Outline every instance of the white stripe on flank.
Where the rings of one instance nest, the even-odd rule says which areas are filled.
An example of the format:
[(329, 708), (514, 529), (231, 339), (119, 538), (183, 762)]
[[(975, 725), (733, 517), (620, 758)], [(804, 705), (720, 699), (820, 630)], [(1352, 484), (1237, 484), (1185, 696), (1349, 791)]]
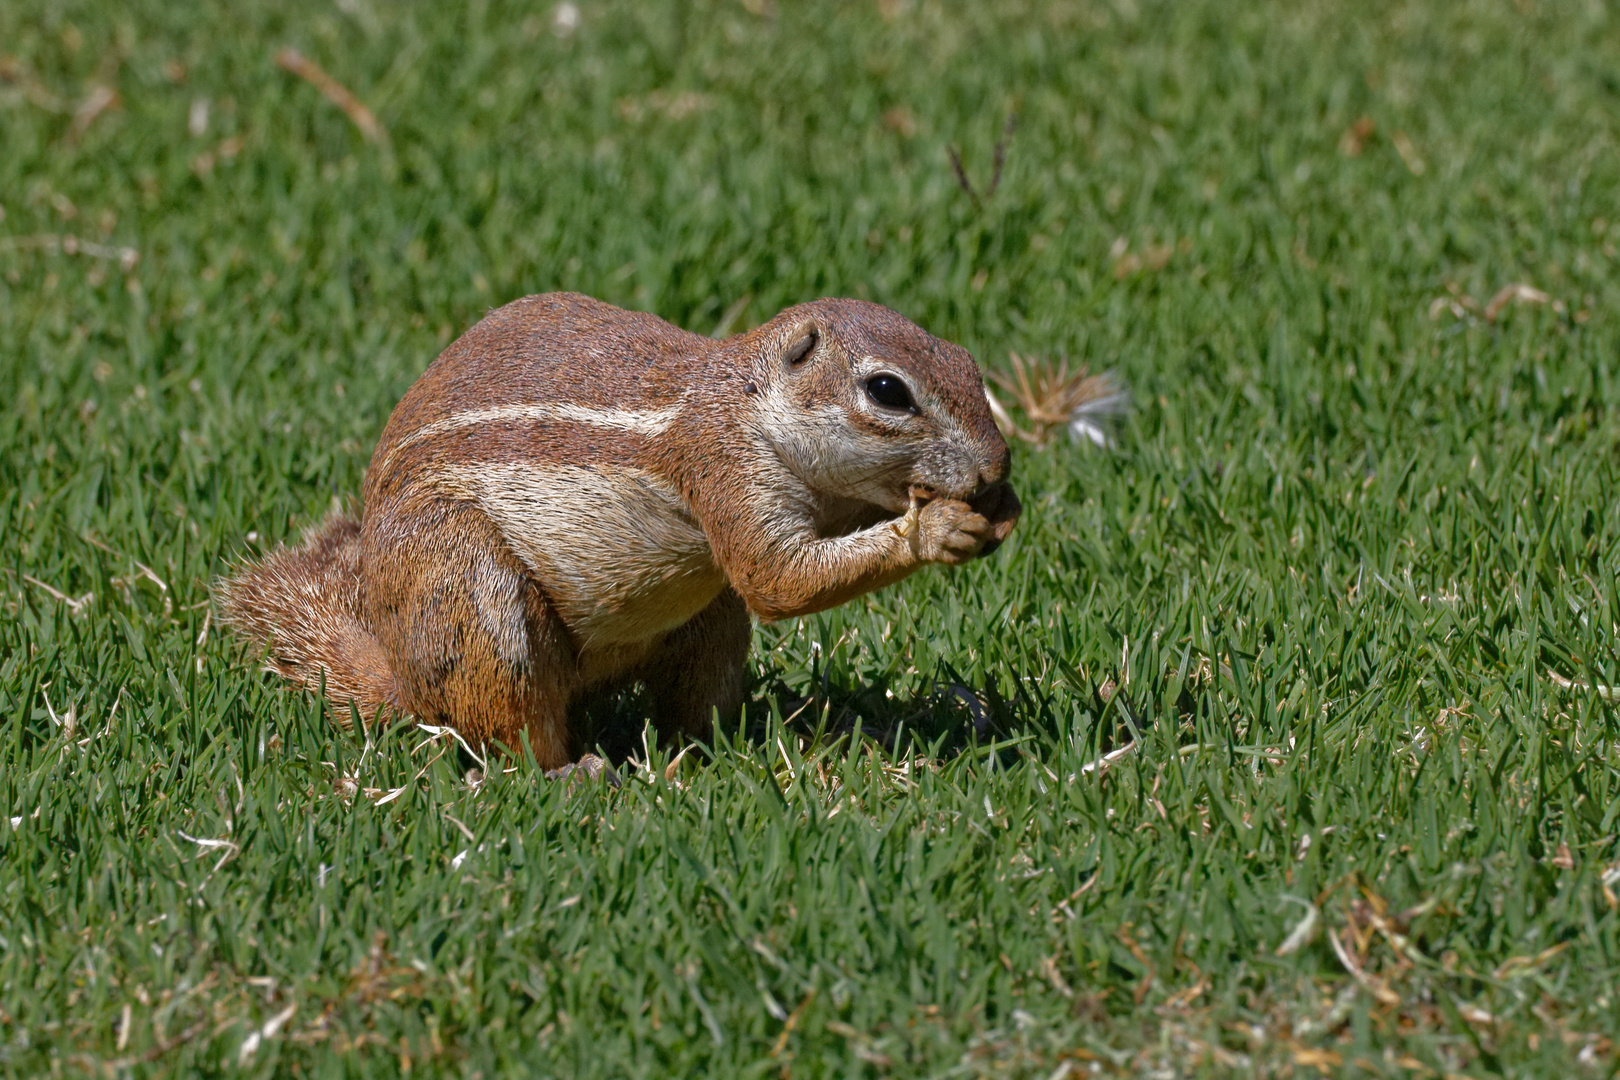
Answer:
[(681, 413), (679, 406), (652, 410), (601, 409), (574, 404), (554, 403), (516, 404), (464, 411), (432, 422), (401, 439), (389, 452), (389, 459), (408, 446), (447, 431), (485, 424), (516, 420), (572, 422), (625, 431), (651, 438), (663, 433)]
[(553, 406), (557, 418), (598, 426), (627, 430), (650, 438), (661, 434), (677, 419), (681, 412), (680, 406), (656, 410), (633, 410), (601, 409), (564, 403), (560, 403)]

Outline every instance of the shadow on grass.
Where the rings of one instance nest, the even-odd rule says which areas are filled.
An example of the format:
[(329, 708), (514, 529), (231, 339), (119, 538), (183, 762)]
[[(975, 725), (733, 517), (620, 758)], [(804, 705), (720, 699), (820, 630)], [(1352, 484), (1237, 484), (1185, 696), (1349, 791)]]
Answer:
[[(943, 761), (990, 744), (1027, 737), (1040, 741), (1072, 736), (1077, 731), (1099, 757), (1137, 738), (1150, 724), (1110, 682), (1093, 689), (1091, 707), (1075, 718), (1058, 718), (1050, 702), (1021, 685), (1004, 695), (993, 677), (977, 686), (943, 664), (925, 692), (896, 692), (886, 679), (848, 684), (823, 676), (808, 696), (778, 677), (760, 682), (745, 703), (742, 718), (724, 730), (757, 745), (766, 741), (775, 722), (799, 738), (803, 752), (856, 737), (894, 756), (920, 754)], [(593, 746), (616, 766), (642, 756), (650, 705), (648, 688), (591, 698), (577, 706), (570, 718), (583, 746)], [(998, 752), (1009, 766), (1021, 756), (1017, 746)]]

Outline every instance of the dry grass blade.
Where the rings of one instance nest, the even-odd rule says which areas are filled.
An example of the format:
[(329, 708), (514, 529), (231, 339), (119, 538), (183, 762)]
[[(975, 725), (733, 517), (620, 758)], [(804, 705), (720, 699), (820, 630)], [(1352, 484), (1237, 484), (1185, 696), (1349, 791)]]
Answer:
[(1548, 294), (1523, 282), (1507, 285), (1498, 291), (1484, 308), (1484, 316), (1488, 322), (1495, 322), (1502, 311), (1507, 305), (1515, 301), (1537, 304), (1545, 304), (1551, 299)]
[(0, 56), (0, 84), (18, 88), (29, 103), (47, 112), (55, 114), (65, 114), (73, 111), (69, 104), (44, 86), (32, 69), (12, 56)]
[(1005, 435), (1036, 444), (1044, 443), (1055, 426), (1066, 425), (1075, 441), (1086, 441), (1106, 448), (1114, 444), (1108, 425), (1129, 410), (1130, 394), (1110, 371), (1093, 375), (1084, 364), (1071, 373), (1067, 360), (1055, 362), (1025, 358), (1016, 353), (1009, 353), (1011, 372), (991, 371), (990, 378), (1034, 424), (1032, 431), (1019, 426), (994, 394), (986, 390), (993, 415)]
[(68, 134), (69, 141), (75, 141), (83, 135), (99, 116), (120, 104), (119, 96), (114, 88), (104, 85), (95, 85), (90, 90), (85, 99), (75, 110)]
[(1560, 689), (1568, 691), (1595, 691), (1600, 698), (1606, 701), (1612, 701), (1619, 697), (1614, 687), (1598, 684), (1594, 685), (1582, 680), (1576, 680), (1568, 678), (1549, 668), (1546, 675)]
[(177, 834), (183, 839), (198, 846), (201, 850), (220, 850), (222, 854), (212, 869), (216, 872), (222, 867), (240, 854), (240, 847), (232, 840), (201, 837), (195, 837), (182, 830), (176, 830)]
[(279, 66), (305, 80), (318, 89), (327, 99), (340, 108), (367, 140), (386, 147), (388, 141), (385, 130), (372, 112), (346, 87), (326, 72), (316, 63), (292, 48), (285, 48), (277, 54), (276, 61)]
[(1284, 956), (1292, 954), (1311, 941), (1315, 934), (1321, 912), (1314, 903), (1289, 895), (1285, 895), (1280, 898), (1300, 905), (1306, 909), (1305, 914), (1274, 951), (1274, 956)]
[(1565, 309), (1561, 301), (1556, 301), (1547, 293), (1527, 283), (1517, 282), (1502, 287), (1484, 304), (1464, 292), (1454, 283), (1447, 284), (1448, 295), (1435, 298), (1429, 305), (1428, 314), (1432, 320), (1449, 310), (1455, 318), (1462, 319), (1471, 314), (1480, 316), (1488, 323), (1495, 323), (1507, 308), (1515, 302), (1540, 305), (1550, 303), (1556, 312), (1562, 313)]
[(72, 615), (78, 615), (94, 600), (94, 594), (88, 592), (79, 598), (73, 598), (48, 584), (28, 574), (21, 574), (23, 580), (45, 591), (57, 600), (67, 605)]
[(1105, 769), (1110, 765), (1126, 756), (1137, 749), (1137, 743), (1133, 741), (1092, 761), (1081, 766), (1079, 774), (1083, 775), (1095, 771)]
[(46, 705), (47, 714), (55, 727), (62, 731), (65, 740), (72, 740), (77, 730), (77, 708), (76, 703), (70, 701), (62, 714), (58, 714), (51, 702), (47, 691), (42, 687), (41, 692)]
[(1426, 163), (1409, 137), (1402, 131), (1396, 131), (1390, 140), (1401, 160), (1411, 174), (1415, 176), (1422, 176), (1426, 170)]
[(1493, 969), (1492, 978), (1499, 980), (1504, 980), (1516, 974), (1528, 974), (1569, 947), (1570, 942), (1565, 941), (1550, 947), (1532, 956), (1512, 956)]
[(775, 1058), (780, 1056), (787, 1045), (789, 1037), (802, 1018), (805, 1011), (815, 998), (816, 990), (813, 986), (803, 999), (788, 1017), (785, 1022), (782, 1030), (774, 1043), (770, 1052), (770, 1057)]
[(251, 1031), (240, 1046), (237, 1059), (239, 1065), (247, 1065), (264, 1041), (274, 1038), (296, 1011), (298, 1003), (294, 1002), (269, 1019), (262, 1027)]
[(41, 250), (52, 254), (83, 255), (87, 257), (117, 261), (125, 272), (134, 268), (140, 257), (138, 250), (127, 246), (106, 245), (83, 239), (73, 234), (38, 234), (40, 235), (0, 238), (0, 250)]
[(695, 744), (689, 743), (674, 755), (666, 766), (663, 775), (667, 782), (676, 783), (682, 763)]
[[(1367, 972), (1350, 953), (1336, 931), (1330, 929), (1326, 935), (1333, 950), (1346, 972), (1351, 975), (1355, 982), (1382, 1004), (1389, 1006), (1395, 1006), (1401, 1003), (1399, 995), (1389, 988), (1382, 979)], [(1353, 934), (1353, 930), (1346, 928), (1346, 934)]]
[(478, 763), (479, 767), (487, 771), (488, 766), (484, 757), (474, 751), (458, 731), (453, 728), (419, 723), (415, 727), (429, 735), (429, 739), (418, 745), (417, 751), (424, 746), (448, 736), (461, 746), (462, 750)]

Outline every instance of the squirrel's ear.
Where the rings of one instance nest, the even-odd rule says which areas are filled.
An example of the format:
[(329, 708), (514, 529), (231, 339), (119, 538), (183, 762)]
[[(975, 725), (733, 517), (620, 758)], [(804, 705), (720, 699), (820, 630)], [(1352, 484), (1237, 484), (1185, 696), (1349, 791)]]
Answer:
[(780, 355), (780, 362), (782, 366), (791, 370), (799, 367), (807, 360), (820, 340), (820, 329), (813, 321), (806, 321), (786, 337), (786, 344)]

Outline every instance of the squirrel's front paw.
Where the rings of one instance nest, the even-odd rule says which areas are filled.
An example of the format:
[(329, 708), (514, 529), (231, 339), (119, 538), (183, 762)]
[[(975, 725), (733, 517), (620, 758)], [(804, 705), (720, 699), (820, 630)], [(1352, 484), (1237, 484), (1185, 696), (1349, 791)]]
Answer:
[(915, 540), (917, 556), (923, 561), (958, 565), (973, 559), (993, 536), (993, 526), (989, 520), (966, 503), (957, 500), (937, 499), (926, 504), (920, 510)]

